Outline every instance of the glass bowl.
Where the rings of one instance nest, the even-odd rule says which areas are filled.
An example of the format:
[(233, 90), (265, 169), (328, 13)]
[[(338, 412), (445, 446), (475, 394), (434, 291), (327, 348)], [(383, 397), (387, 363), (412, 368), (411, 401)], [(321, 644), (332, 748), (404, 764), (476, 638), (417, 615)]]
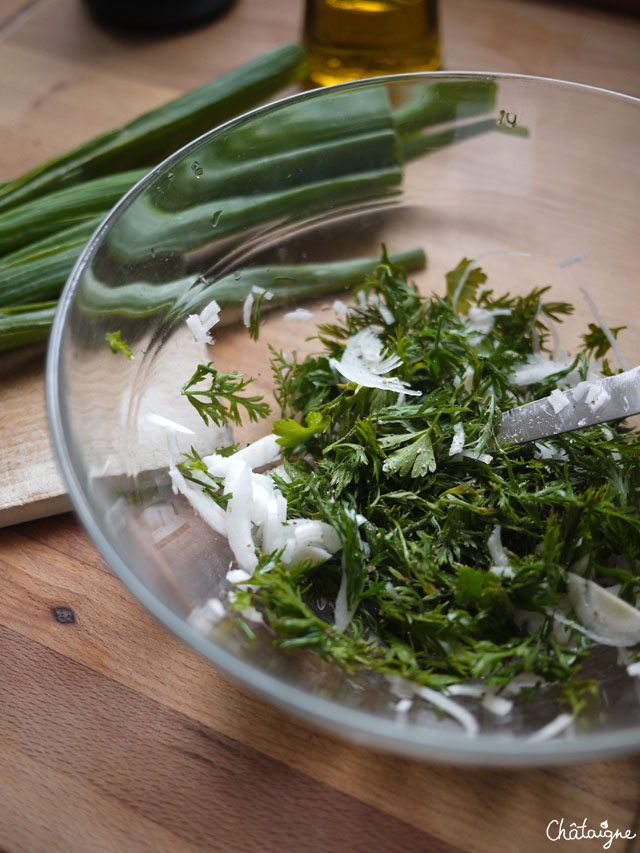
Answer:
[[(509, 765), (583, 760), (640, 748), (637, 680), (616, 664), (616, 649), (602, 649), (591, 662), (602, 683), (602, 702), (595, 711), (548, 742), (535, 735), (559, 713), (554, 699), (543, 691), (530, 703), (517, 703), (505, 718), (476, 707), (481, 732), (470, 738), (455, 720), (420, 699), (407, 714), (397, 714), (398, 699), (385, 679), (365, 672), (348, 673), (307, 653), (274, 649), (269, 631), (257, 625), (252, 641), (232, 617), (207, 621), (205, 604), (212, 597), (224, 601), (231, 587), (226, 575), (233, 556), (226, 540), (210, 528), (168, 481), (169, 444), (186, 453), (193, 444), (202, 456), (230, 438), (227, 430), (207, 429), (179, 392), (199, 361), (213, 360), (217, 369), (254, 376), (256, 392), (271, 394), (268, 343), (288, 351), (308, 352), (317, 323), (335, 318), (333, 300), (349, 298), (342, 277), (337, 290), (332, 265), (365, 258), (350, 268), (352, 283), (380, 257), (382, 243), (405, 258), (423, 292), (444, 292), (444, 275), (464, 257), (479, 258), (496, 292), (522, 293), (549, 284), (555, 299), (573, 302), (577, 310), (562, 332), (566, 349), (593, 318), (579, 291), (586, 288), (610, 326), (627, 325), (619, 340), (631, 364), (640, 363), (640, 318), (633, 301), (640, 202), (636, 145), (640, 132), (640, 100), (572, 83), (505, 74), (433, 73), (379, 78), (303, 93), (256, 110), (197, 139), (154, 169), (115, 207), (89, 241), (66, 286), (51, 336), (47, 373), (49, 411), (55, 449), (77, 514), (102, 554), (146, 608), (201, 655), (252, 691), (304, 719), (355, 741), (415, 757), (457, 762)], [(214, 297), (222, 307), (209, 356), (184, 321), (204, 309)], [(242, 320), (244, 300), (256, 285), (274, 290), (277, 298), (263, 302), (259, 341), (252, 341)], [(269, 431), (263, 423), (233, 430), (233, 440), (246, 443)], [(111, 350), (105, 336), (118, 331), (135, 358)], [(312, 318), (284, 319), (284, 313), (300, 307), (311, 309)], [(425, 266), (413, 249), (425, 249)]]

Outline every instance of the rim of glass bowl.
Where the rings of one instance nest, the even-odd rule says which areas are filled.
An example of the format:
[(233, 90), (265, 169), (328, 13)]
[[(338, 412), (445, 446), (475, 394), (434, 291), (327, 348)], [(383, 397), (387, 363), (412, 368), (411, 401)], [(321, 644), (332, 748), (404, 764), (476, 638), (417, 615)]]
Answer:
[(193, 628), (165, 605), (141, 582), (104, 531), (101, 519), (95, 512), (77, 477), (70, 446), (63, 426), (60, 378), (60, 360), (66, 320), (82, 272), (121, 211), (143, 192), (155, 179), (208, 138), (213, 138), (247, 121), (280, 109), (284, 104), (319, 97), (329, 90), (366, 88), (377, 84), (438, 79), (471, 79), (520, 80), (540, 87), (565, 88), (629, 102), (640, 110), (640, 98), (598, 87), (546, 77), (497, 72), (469, 71), (441, 71), (380, 76), (293, 94), (247, 112), (194, 139), (153, 168), (115, 205), (92, 235), (72, 269), (59, 301), (48, 346), (46, 374), (47, 408), (54, 449), (76, 514), (101, 554), (138, 600), (167, 628), (233, 680), (301, 720), (363, 745), (412, 757), (457, 763), (507, 766), (560, 763), (591, 760), (640, 750), (640, 725), (611, 732), (576, 734), (574, 738), (537, 743), (521, 738), (482, 733), (470, 738), (463, 732), (450, 732), (393, 721), (325, 699), (269, 674), (259, 668), (239, 659)]

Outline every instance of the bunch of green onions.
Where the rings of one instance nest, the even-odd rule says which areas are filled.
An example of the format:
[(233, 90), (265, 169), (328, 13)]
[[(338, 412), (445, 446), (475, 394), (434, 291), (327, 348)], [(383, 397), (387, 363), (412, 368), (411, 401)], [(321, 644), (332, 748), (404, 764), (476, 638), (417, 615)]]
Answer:
[[(336, 122), (332, 102), (311, 98), (298, 113), (302, 118), (295, 127), (281, 127), (277, 116), (263, 123), (257, 140), (250, 125), (209, 148), (215, 168), (203, 161), (201, 181), (181, 172), (186, 163), (179, 164), (170, 193), (162, 193), (161, 178), (152, 192), (138, 197), (136, 215), (128, 218), (126, 240), (115, 227), (110, 236), (109, 252), (116, 261), (135, 265), (153, 256), (158, 245), (168, 252), (200, 248), (210, 239), (212, 217), (224, 210), (216, 236), (226, 237), (285, 215), (305, 217), (309, 209), (333, 208), (361, 198), (364, 190), (377, 199), (400, 184), (405, 160), (496, 126), (494, 118), (485, 118), (452, 130), (444, 127), (423, 135), (422, 130), (455, 119), (456, 92), (437, 89), (471, 84), (445, 82), (420, 89), (407, 103), (393, 109), (383, 88), (362, 89), (355, 111)], [(85, 243), (114, 204), (158, 162), (195, 137), (253, 107), (304, 77), (307, 57), (301, 46), (289, 43), (113, 131), (101, 135), (9, 181), (0, 184), (0, 351), (47, 338), (60, 292)], [(479, 81), (464, 95), (469, 115), (485, 113), (494, 105), (495, 85)], [(155, 305), (139, 304), (135, 311), (152, 311)], [(157, 294), (161, 304), (166, 297), (164, 284)], [(132, 307), (123, 305), (120, 310), (126, 315)]]

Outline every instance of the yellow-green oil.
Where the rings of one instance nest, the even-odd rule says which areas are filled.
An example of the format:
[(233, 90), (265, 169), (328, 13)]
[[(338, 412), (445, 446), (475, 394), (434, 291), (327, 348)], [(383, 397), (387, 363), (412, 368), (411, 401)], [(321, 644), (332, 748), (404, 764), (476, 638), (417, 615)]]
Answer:
[(306, 0), (303, 38), (309, 54), (309, 78), (311, 85), (317, 86), (394, 73), (437, 70), (441, 65), (437, 0)]

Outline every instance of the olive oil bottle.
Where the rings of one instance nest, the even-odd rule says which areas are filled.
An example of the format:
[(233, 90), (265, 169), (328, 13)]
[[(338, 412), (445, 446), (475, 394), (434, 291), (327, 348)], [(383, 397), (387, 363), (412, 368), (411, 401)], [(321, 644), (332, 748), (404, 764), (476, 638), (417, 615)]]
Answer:
[(310, 69), (309, 78), (311, 85), (325, 85), (384, 74), (436, 70), (441, 66), (437, 0), (306, 0), (303, 34), (303, 39), (309, 54)]

